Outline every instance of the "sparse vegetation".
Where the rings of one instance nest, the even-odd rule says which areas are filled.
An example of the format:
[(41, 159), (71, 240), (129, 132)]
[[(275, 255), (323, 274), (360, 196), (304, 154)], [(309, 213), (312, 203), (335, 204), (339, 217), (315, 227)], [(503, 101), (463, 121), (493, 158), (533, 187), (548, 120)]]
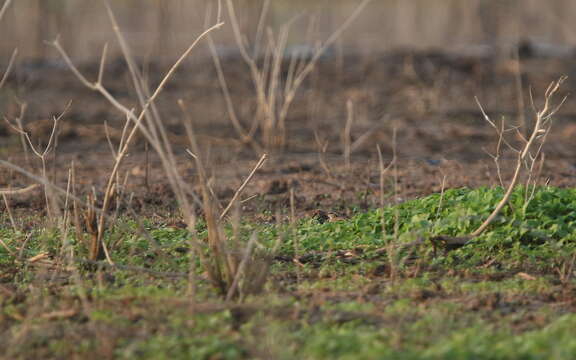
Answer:
[[(209, 358), (217, 355), (224, 358), (283, 357), (316, 358), (372, 358), (377, 355), (435, 359), (477, 356), (481, 358), (553, 358), (570, 359), (573, 349), (572, 339), (564, 332), (572, 326), (574, 318), (556, 310), (555, 298), (567, 296), (565, 285), (574, 279), (558, 282), (555, 271), (569, 264), (575, 247), (576, 197), (574, 189), (538, 188), (528, 208), (523, 206), (525, 188), (517, 188), (510, 200), (516, 210), (507, 209), (480, 238), (456, 250), (440, 249), (436, 252), (431, 243), (423, 243), (419, 249), (405, 249), (397, 254), (397, 263), (391, 264), (386, 253), (388, 242), (393, 242), (394, 214), (398, 213), (400, 235), (398, 246), (439, 233), (457, 235), (467, 233), (481, 222), (503, 195), (504, 189), (458, 189), (445, 191), (442, 208), (438, 210), (439, 194), (412, 200), (392, 208), (359, 213), (349, 219), (323, 223), (313, 219), (301, 220), (277, 253), (264, 294), (248, 297), (241, 303), (219, 303), (208, 278), (200, 273), (194, 299), (188, 297), (187, 270), (192, 259), (196, 270), (203, 268), (189, 248), (191, 234), (188, 230), (145, 224), (152, 241), (138, 234), (137, 223), (123, 219), (106, 235), (118, 245), (110, 248), (115, 265), (80, 269), (81, 282), (59, 282), (71, 276), (69, 269), (58, 269), (59, 234), (39, 229), (33, 238), (45, 240), (31, 242), (21, 251), (20, 235), (4, 227), (1, 234), (6, 247), (0, 250), (3, 272), (3, 287), (2, 308), (3, 330), (19, 328), (27, 334), (18, 339), (17, 333), (1, 340), (16, 355), (61, 357), (104, 351), (103, 342), (112, 347), (108, 350), (118, 357), (188, 357)], [(277, 226), (249, 222), (240, 225), (240, 242), (248, 244), (250, 233), (258, 232), (262, 246), (269, 247), (284, 229)], [(46, 304), (38, 304), (32, 297), (22, 296), (38, 285), (38, 280), (61, 291), (48, 295)], [(83, 342), (83, 349), (72, 347), (64, 339), (74, 337), (78, 331), (96, 331), (99, 336)], [(78, 255), (88, 250), (70, 234)], [(398, 266), (396, 281), (389, 281), (390, 266)], [(209, 230), (200, 222), (197, 230), (199, 239)], [(298, 241), (301, 253), (293, 254), (293, 241)], [(532, 300), (552, 297), (533, 308)], [(15, 259), (11, 254), (20, 251), (22, 260)], [(142, 329), (135, 338), (133, 328)]]
[[(17, 97), (3, 112), (13, 142), (1, 149), (0, 278), (0, 358), (289, 359), (574, 359), (576, 351), (572, 330), (576, 324), (576, 192), (571, 172), (563, 184), (542, 180), (547, 174), (546, 141), (552, 138), (552, 119), (561, 115), (564, 77), (555, 76), (541, 100), (529, 93), (534, 115), (532, 129), (522, 110), (521, 128), (494, 120), (493, 111), (479, 100), (472, 120), (459, 113), (457, 120), (486, 123), (474, 126), (482, 143), (463, 147), (476, 154), (481, 146), (493, 148), (491, 166), (434, 158), (427, 147), (415, 170), (404, 152), (409, 127), (395, 119), (393, 124), (365, 126), (370, 97), (355, 88), (331, 102), (317, 96), (323, 67), (343, 78), (344, 56), (333, 69), (321, 59), (371, 0), (362, 0), (346, 21), (307, 55), (286, 52), (292, 19), (277, 32), (265, 28), (268, 1), (264, 1), (252, 48), (246, 43), (234, 2), (227, 0), (207, 10), (205, 30), (198, 33), (174, 64), (152, 76), (134, 54), (109, 1), (103, 2), (122, 55), (122, 65), (108, 59), (106, 44), (98, 63), (77, 64), (59, 38), (49, 42), (77, 95), (123, 118), (123, 122), (105, 123), (96, 149), (105, 148), (112, 156), (87, 151), (72, 158), (81, 122), (66, 129), (67, 117), (81, 119), (83, 112), (65, 98), (56, 116), (50, 113), (46, 136), (25, 120), (33, 107)], [(234, 139), (204, 135), (216, 124), (205, 124), (192, 99), (182, 96), (177, 84), (177, 96), (166, 99), (190, 55), (206, 40), (214, 67), (211, 80), (228, 128)], [(442, 90), (436, 79), (442, 72), (424, 74), (437, 58), (408, 57), (388, 60), (399, 78), (406, 77), (406, 88), (393, 84), (391, 90), (404, 92), (410, 108), (415, 97), (422, 103), (413, 114), (431, 114), (430, 97), (417, 94)], [(316, 101), (340, 108), (329, 127), (311, 123), (304, 136), (287, 119), (318, 113)], [(239, 55), (231, 62), (218, 56), (216, 34), (230, 20)], [(316, 150), (313, 166), (289, 160), (300, 144), (288, 142), (290, 133)], [(12, 52), (0, 88), (19, 86), (17, 51)], [(434, 145), (466, 132), (445, 125), (428, 134), (443, 133)], [(0, 9), (1, 21), (12, 1), (7, 0)], [(244, 83), (239, 100), (234, 87)], [(485, 174), (470, 182), (471, 172)], [(452, 63), (466, 80), (470, 75)], [(412, 171), (420, 171), (417, 181), (409, 176)], [(337, 92), (330, 81), (324, 90)], [(568, 173), (564, 163), (554, 169)], [(356, 81), (350, 74), (342, 84)], [(430, 95), (440, 104), (442, 96)]]

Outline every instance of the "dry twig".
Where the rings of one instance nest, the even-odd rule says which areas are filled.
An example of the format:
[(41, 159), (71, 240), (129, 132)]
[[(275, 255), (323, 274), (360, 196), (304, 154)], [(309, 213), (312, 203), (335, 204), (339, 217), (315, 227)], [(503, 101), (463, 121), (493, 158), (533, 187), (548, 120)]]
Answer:
[[(503, 197), (489, 216), (475, 231), (470, 234), (471, 237), (477, 237), (488, 227), (507, 203), (513, 191), (519, 180), (519, 176), (524, 162), (528, 160), (534, 161), (538, 158), (531, 153), (532, 148), (536, 142), (540, 142), (538, 151), (541, 151), (543, 142), (545, 141), (546, 137), (550, 130), (551, 120), (556, 113), (565, 101), (565, 96), (556, 107), (552, 107), (551, 102), (558, 91), (562, 83), (565, 81), (566, 77), (561, 77), (560, 79), (550, 84), (545, 93), (544, 98), (544, 105), (540, 110), (536, 110), (534, 127), (530, 136), (526, 141), (522, 149), (517, 151), (517, 162), (513, 177)], [(495, 128), (494, 124), (487, 116), (482, 108), (485, 119)]]

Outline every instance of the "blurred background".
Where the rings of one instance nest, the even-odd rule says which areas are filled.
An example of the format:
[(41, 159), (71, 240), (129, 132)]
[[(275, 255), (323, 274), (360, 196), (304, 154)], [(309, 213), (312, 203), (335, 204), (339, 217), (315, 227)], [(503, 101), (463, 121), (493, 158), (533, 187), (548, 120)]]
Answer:
[[(375, 0), (344, 35), (337, 46), (366, 53), (402, 48), (421, 49), (447, 49), (453, 51), (477, 52), (482, 50), (479, 46), (504, 46), (528, 39), (545, 45), (574, 45), (576, 37), (576, 27), (573, 20), (576, 9), (576, 2), (572, 0), (461, 0)], [(108, 19), (101, 1), (55, 0), (16, 0), (0, 25), (0, 53), (3, 58), (9, 56), (14, 48), (18, 47), (21, 59), (57, 56), (43, 43), (59, 34), (65, 47), (74, 58), (88, 59), (98, 55), (104, 42), (115, 43)], [(216, 7), (217, 0), (124, 0), (112, 2), (122, 28), (130, 40), (136, 55), (169, 58), (176, 56), (203, 27), (208, 6)], [(354, 0), (271, 0), (267, 23), (274, 29), (300, 14), (315, 17), (313, 26), (306, 21), (292, 29), (290, 40), (293, 44), (313, 39), (323, 39), (347, 17), (360, 1)], [(235, 0), (242, 25), (247, 34), (254, 33), (264, 0)], [(229, 26), (216, 34), (220, 46), (234, 45)]]
[[(266, 134), (267, 120), (262, 99), (256, 95), (255, 77), (239, 50), (233, 32), (226, 0), (222, 0), (222, 19), (226, 25), (212, 33), (217, 56), (213, 58), (205, 37), (173, 76), (156, 103), (184, 171), (189, 171), (190, 161), (184, 150), (188, 145), (178, 101), (183, 100), (191, 112), (200, 144), (210, 161), (231, 184), (223, 185), (223, 193), (235, 187), (237, 181), (261, 153), (240, 140), (238, 128), (253, 131), (251, 142), (279, 155), (271, 158), (264, 185), (291, 176), (309, 187), (311, 201), (333, 190), (314, 188), (328, 176), (343, 183), (341, 199), (354, 202), (357, 192), (377, 188), (378, 145), (388, 162), (395, 154), (401, 163), (402, 187), (406, 197), (437, 191), (446, 173), (446, 187), (473, 186), (500, 183), (493, 159), (485, 152), (493, 153), (499, 139), (480, 111), (476, 98), (495, 122), (505, 120), (510, 128), (517, 127), (519, 132), (508, 132), (511, 142), (521, 143), (520, 132), (527, 133), (533, 120), (532, 93), (537, 107), (547, 86), (564, 74), (569, 76), (559, 95), (568, 95), (576, 86), (576, 22), (576, 0), (373, 0), (329, 47), (294, 93), (282, 124)], [(39, 143), (46, 143), (52, 127), (51, 116), (60, 114), (70, 100), (72, 104), (59, 128), (57, 165), (76, 160), (87, 185), (102, 182), (112, 159), (107, 141), (119, 143), (126, 118), (105, 99), (82, 84), (72, 73), (55, 49), (45, 43), (60, 36), (60, 43), (81, 72), (91, 81), (97, 78), (100, 53), (105, 43), (110, 45), (102, 84), (118, 101), (129, 108), (141, 106), (102, 1), (72, 0), (14, 0), (0, 23), (0, 69), (4, 69), (15, 47), (19, 52), (12, 71), (0, 93), (0, 113), (13, 121), (21, 116), (23, 125)], [(285, 90), (293, 64), (304, 64), (312, 58), (315, 50), (337, 30), (363, 1), (354, 0), (233, 0), (244, 39), (266, 80), (267, 102), (278, 110), (288, 96)], [(110, 0), (113, 11), (148, 84), (154, 89), (173, 62), (207, 26), (216, 22), (218, 0)], [(576, 178), (576, 104), (569, 98), (560, 111), (546, 147), (546, 164), (542, 171), (554, 185), (573, 185)], [(126, 165), (136, 184), (165, 183), (156, 158), (143, 151), (145, 142), (139, 138)], [(20, 153), (21, 141), (13, 130), (0, 121), (0, 157), (15, 157)], [(274, 72), (269, 50), (282, 39), (282, 26), (291, 22), (285, 48), (279, 51), (278, 71)], [(515, 153), (504, 150), (501, 161), (515, 161)], [(259, 23), (264, 7), (267, 15), (259, 28)], [(265, 29), (256, 40), (257, 28)], [(503, 166), (504, 177), (511, 167)]]

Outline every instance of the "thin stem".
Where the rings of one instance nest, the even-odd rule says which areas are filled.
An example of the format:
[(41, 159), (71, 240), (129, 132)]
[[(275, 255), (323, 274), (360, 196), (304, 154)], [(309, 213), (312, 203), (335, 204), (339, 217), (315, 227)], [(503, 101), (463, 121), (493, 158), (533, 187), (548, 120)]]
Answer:
[[(543, 127), (543, 123), (548, 119), (549, 119), (558, 111), (559, 107), (557, 106), (552, 109), (550, 107), (550, 102), (551, 100), (559, 89), (566, 77), (561, 77), (560, 79), (550, 84), (545, 93), (545, 99), (544, 104), (541, 110), (536, 112), (536, 119), (533, 131), (530, 136), (523, 149), (518, 154), (516, 166), (512, 180), (507, 189), (503, 197), (489, 216), (470, 236), (475, 237), (479, 236), (492, 222), (507, 203), (519, 179), (519, 177), (523, 163), (530, 154), (530, 150), (533, 144), (541, 135), (546, 134), (547, 130)], [(559, 105), (563, 104), (566, 98), (564, 97)]]
[(259, 170), (263, 165), (267, 158), (267, 154), (263, 154), (259, 161), (245, 180), (242, 184), (238, 189), (229, 203), (220, 216), (220, 220), (224, 219), (228, 212), (242, 193), (245, 188), (251, 180), (255, 174), (257, 170)]
[(18, 53), (18, 51), (16, 48), (13, 52), (9, 61), (7, 67), (1, 80), (0, 81), (0, 88), (1, 90), (7, 80), (8, 77), (11, 71), (13, 65)]

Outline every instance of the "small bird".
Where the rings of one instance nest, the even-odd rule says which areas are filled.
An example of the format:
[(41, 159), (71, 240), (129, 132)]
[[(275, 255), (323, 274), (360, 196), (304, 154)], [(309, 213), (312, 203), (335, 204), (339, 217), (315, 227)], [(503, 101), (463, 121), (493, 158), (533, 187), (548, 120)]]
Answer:
[(333, 212), (329, 212), (319, 209), (312, 211), (311, 217), (315, 219), (320, 223), (330, 222), (334, 222), (346, 220), (345, 218)]

